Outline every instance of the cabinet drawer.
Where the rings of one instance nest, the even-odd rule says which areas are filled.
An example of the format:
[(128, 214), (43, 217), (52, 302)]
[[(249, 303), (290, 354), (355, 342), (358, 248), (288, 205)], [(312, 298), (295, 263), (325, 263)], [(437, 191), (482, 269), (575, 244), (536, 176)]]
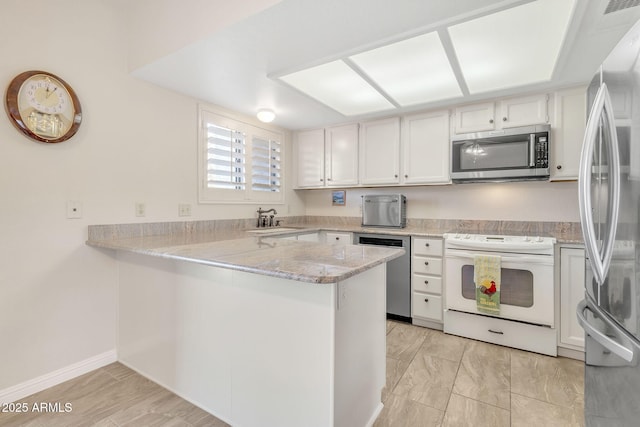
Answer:
[(432, 276), (417, 274), (412, 274), (412, 280), (413, 290), (415, 291), (426, 292), (434, 294), (441, 295), (442, 293), (442, 278), (437, 276)]
[(414, 255), (438, 256), (442, 256), (443, 250), (443, 242), (441, 239), (421, 238), (414, 238), (413, 243), (412, 250)]
[(440, 296), (436, 296), (414, 292), (412, 296), (412, 317), (419, 317), (433, 320), (442, 321), (443, 316), (442, 299)]
[(331, 244), (335, 243), (346, 244), (352, 244), (352, 233), (329, 232), (325, 232), (325, 239), (326, 243), (330, 243)]
[(418, 273), (436, 275), (442, 275), (442, 258), (424, 257), (413, 257), (412, 262), (412, 269), (414, 273)]

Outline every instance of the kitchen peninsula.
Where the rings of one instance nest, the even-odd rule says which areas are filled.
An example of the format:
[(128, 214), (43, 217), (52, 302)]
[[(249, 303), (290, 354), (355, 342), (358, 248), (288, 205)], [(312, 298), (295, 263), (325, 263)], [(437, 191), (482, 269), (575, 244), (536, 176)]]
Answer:
[(336, 245), (280, 239), (234, 230), (208, 230), (204, 232), (185, 232), (145, 233), (143, 224), (132, 238), (115, 225), (105, 234), (103, 226), (89, 227), (88, 245), (104, 249), (107, 256), (113, 256), (118, 268), (118, 360), (232, 425), (255, 426), (340, 426), (371, 425), (382, 408), (380, 392), (385, 383), (385, 263), (401, 255), (403, 250), (368, 246)]

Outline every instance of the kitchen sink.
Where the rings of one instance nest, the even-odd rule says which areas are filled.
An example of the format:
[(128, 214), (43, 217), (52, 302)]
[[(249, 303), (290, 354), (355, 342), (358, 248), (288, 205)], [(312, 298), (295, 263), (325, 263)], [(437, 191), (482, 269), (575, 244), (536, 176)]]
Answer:
[(283, 227), (272, 227), (268, 228), (262, 228), (249, 230), (245, 230), (249, 233), (256, 234), (273, 234), (283, 232), (296, 231), (300, 230), (299, 228)]

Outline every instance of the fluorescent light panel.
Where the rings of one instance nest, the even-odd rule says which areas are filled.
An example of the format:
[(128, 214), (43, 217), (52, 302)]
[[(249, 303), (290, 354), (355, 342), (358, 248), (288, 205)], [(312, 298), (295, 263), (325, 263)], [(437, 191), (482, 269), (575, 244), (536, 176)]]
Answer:
[(382, 89), (401, 106), (413, 105), (457, 97), (463, 95), (461, 91), (437, 32), (432, 32), (399, 42), (352, 56), (349, 58)]
[(539, 0), (453, 26), (448, 29), (464, 78), (471, 93), (479, 93), (536, 83), (550, 80), (574, 7), (575, 0)]
[(339, 60), (293, 73), (280, 77), (285, 82), (346, 116), (363, 114), (386, 110), (395, 108), (392, 104), (343, 61)]

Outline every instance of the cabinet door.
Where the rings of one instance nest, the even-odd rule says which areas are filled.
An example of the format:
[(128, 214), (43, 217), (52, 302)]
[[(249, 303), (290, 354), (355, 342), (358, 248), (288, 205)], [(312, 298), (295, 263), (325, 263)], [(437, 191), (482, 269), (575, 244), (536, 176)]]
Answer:
[(586, 95), (587, 91), (585, 87), (555, 92), (554, 113), (554, 120), (550, 145), (551, 157), (550, 155), (551, 180), (574, 180), (578, 178), (580, 155), (585, 131), (587, 114), (586, 107)]
[(360, 183), (365, 185), (386, 184), (395, 184), (399, 183), (399, 163), (400, 141), (400, 126), (398, 116), (394, 118), (364, 123), (360, 126)]
[(450, 127), (448, 110), (430, 113), (408, 116), (403, 119), (402, 145), (403, 161), (403, 171), (402, 182), (408, 184), (431, 183), (446, 183), (450, 182), (449, 173), (450, 153), (449, 149), (450, 143), (449, 133)]
[(495, 111), (495, 107), (493, 102), (485, 103), (468, 105), (456, 108), (455, 111), (455, 133), (465, 133), (491, 130), (495, 129), (494, 117)]
[(297, 183), (298, 187), (324, 187), (324, 129), (317, 129), (317, 130), (303, 131), (297, 134), (296, 150), (297, 166)]
[(547, 103), (548, 105), (548, 96), (545, 94), (526, 97), (505, 99), (500, 102), (500, 115), (499, 119), (501, 123), (501, 128), (506, 128), (530, 125), (544, 123), (548, 123)]
[(358, 181), (358, 124), (349, 125), (327, 128), (325, 131), (325, 153), (326, 163), (325, 173), (327, 186), (357, 185)]
[(584, 349), (584, 331), (580, 326), (577, 320), (576, 313), (576, 308), (578, 304), (584, 297), (585, 263), (585, 253), (583, 249), (575, 248), (560, 248), (560, 344), (567, 344), (578, 349)]

